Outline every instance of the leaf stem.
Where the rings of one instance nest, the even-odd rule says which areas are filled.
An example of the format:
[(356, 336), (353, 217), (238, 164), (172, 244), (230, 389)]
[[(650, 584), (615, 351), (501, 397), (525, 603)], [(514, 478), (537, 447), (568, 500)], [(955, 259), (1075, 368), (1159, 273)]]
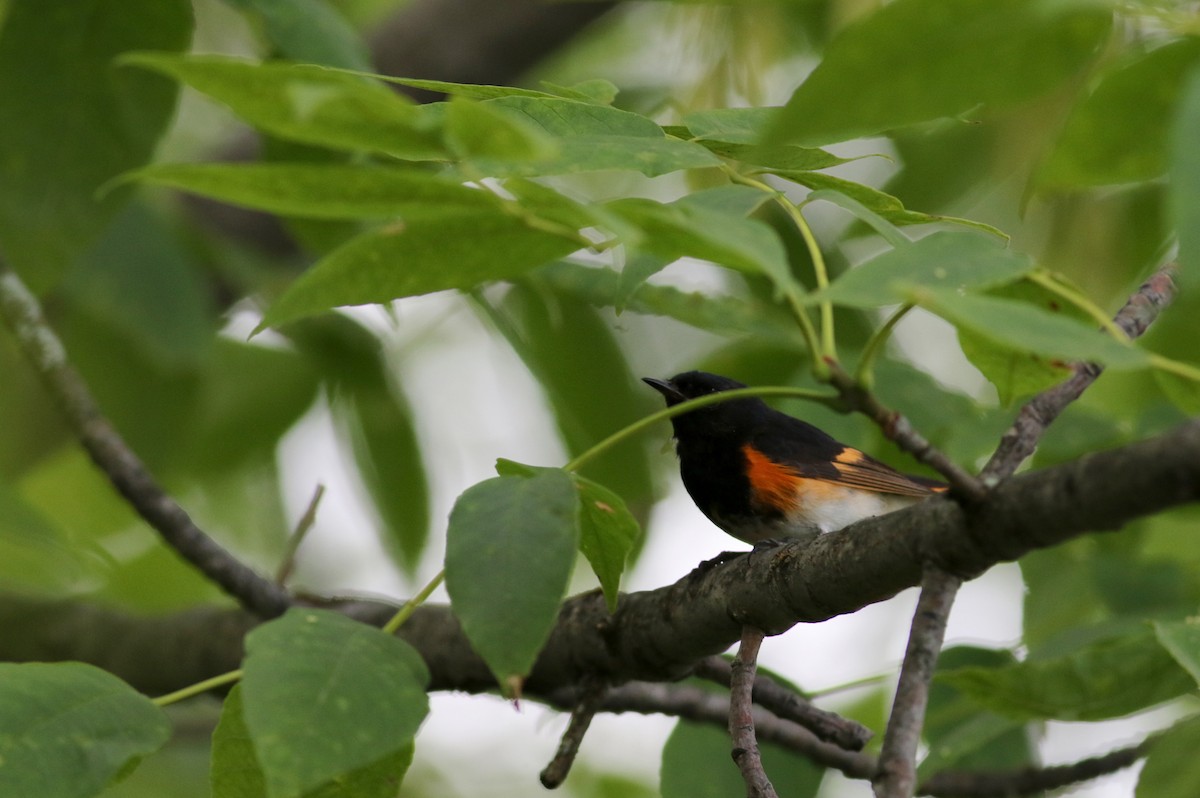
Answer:
[(1200, 382), (1200, 368), (1190, 364), (1171, 359), (1155, 353), (1149, 353), (1150, 361), (1153, 367), (1158, 369), (1190, 380), (1196, 382)]
[(771, 396), (803, 398), (824, 402), (836, 400), (838, 395), (819, 390), (779, 386), (758, 386), (719, 392), (689, 400), (664, 409), (636, 421), (596, 444), (573, 459), (562, 468), (567, 471), (576, 471), (584, 465), (619, 443), (653, 425), (698, 408), (738, 398)]
[(403, 605), (382, 628), (383, 632), (390, 635), (395, 633), (411, 616), (419, 606), (425, 602), (436, 588), (444, 581), (445, 573), (444, 567), (414, 596)]
[[(822, 335), (820, 340), (796, 289), (793, 285), (784, 291), (789, 306), (797, 320), (813, 359), (814, 374), (823, 379), (828, 374), (825, 365), (826, 357), (834, 357), (832, 306), (827, 303), (821, 303), (822, 321)], [(820, 288), (828, 285), (828, 276), (823, 258), (808, 226), (796, 206), (780, 191), (766, 183), (739, 173), (729, 165), (724, 165), (724, 170), (732, 182), (748, 186), (769, 194), (789, 215), (798, 227), (813, 258), (817, 284)]]
[(1131, 339), (1104, 311), (1085, 295), (1059, 280), (1049, 273), (1043, 270), (1035, 270), (1026, 275), (1027, 279), (1064, 299), (1087, 314), (1115, 339), (1123, 343), (1128, 343)]
[(860, 384), (869, 389), (871, 388), (873, 381), (872, 367), (875, 359), (890, 336), (897, 323), (910, 311), (915, 307), (912, 303), (905, 303), (899, 307), (871, 337), (865, 346), (854, 379)]
[(152, 699), (153, 704), (163, 707), (203, 693), (215, 688), (241, 680), (243, 669), (237, 669), (202, 681), (168, 694)]

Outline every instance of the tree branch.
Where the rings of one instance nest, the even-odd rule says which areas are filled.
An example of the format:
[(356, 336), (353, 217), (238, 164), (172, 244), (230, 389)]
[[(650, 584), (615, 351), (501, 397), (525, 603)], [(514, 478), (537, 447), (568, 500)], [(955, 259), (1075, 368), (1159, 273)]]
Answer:
[(580, 692), (580, 697), (571, 711), (569, 724), (562, 737), (554, 758), (543, 770), (540, 775), (540, 782), (548, 789), (555, 789), (561, 785), (567, 776), (575, 760), (584, 737), (607, 692), (606, 686), (601, 683), (593, 683), (584, 687)]
[[(927, 566), (890, 717), (874, 787), (879, 798), (907, 798), (912, 795), (916, 784), (915, 759), (922, 729), (930, 682), (935, 671), (949, 613), (962, 581), (933, 567)], [(1097, 378), (1103, 369), (1097, 364), (1075, 363), (1073, 377), (1035, 397), (1025, 405), (982, 472), (976, 485), (992, 485), (1012, 475), (1034, 449), (1048, 425)], [(1162, 267), (1131, 296), (1113, 321), (1132, 339), (1140, 336), (1172, 298), (1174, 263)]]
[(101, 412), (85, 382), (71, 364), (61, 341), (47, 323), (37, 301), (16, 274), (0, 261), (0, 314), (15, 336), (19, 347), (63, 412), (72, 430), (92, 459), (119, 492), (170, 547), (249, 610), (264, 618), (278, 616), (290, 605), (287, 593), (279, 586), (248, 568), (197, 527), (184, 510), (163, 490)]
[[(753, 687), (753, 701), (781, 718), (795, 722), (812, 732), (818, 739), (848, 750), (860, 751), (873, 736), (871, 731), (855, 721), (819, 708), (792, 690), (759, 671), (755, 676)], [(719, 656), (703, 658), (695, 665), (694, 675), (730, 688), (733, 668), (728, 660)]]
[(860, 384), (835, 361), (826, 362), (830, 369), (830, 384), (837, 389), (841, 398), (850, 409), (864, 414), (878, 425), (888, 439), (894, 442), (921, 462), (930, 466), (946, 477), (956, 494), (970, 503), (980, 502), (986, 496), (986, 489), (983, 483), (962, 468), (921, 435), (902, 414), (884, 405), (875, 395)]
[[(1068, 379), (1036, 396), (1023, 406), (1012, 426), (1003, 435), (999, 445), (980, 475), (986, 484), (993, 484), (1011, 475), (1034, 451), (1044, 431), (1070, 403), (1076, 400), (1102, 373), (1104, 367), (1093, 363), (1075, 363), (1072, 367), (1074, 373)], [(1172, 262), (1162, 266), (1133, 294), (1114, 318), (1114, 322), (1132, 339), (1140, 336), (1172, 300), (1175, 292), (1174, 276), (1177, 266)]]
[[(616, 685), (632, 680), (669, 681), (689, 676), (698, 660), (722, 652), (739, 639), (742, 623), (752, 623), (773, 635), (801, 622), (818, 622), (888, 598), (919, 581), (923, 565), (930, 561), (949, 573), (969, 579), (997, 563), (1095, 531), (1114, 530), (1131, 520), (1200, 499), (1200, 423), (1197, 419), (1154, 438), (1012, 478), (994, 487), (985, 503), (968, 512), (953, 501), (938, 498), (822, 536), (807, 545), (786, 545), (752, 558), (742, 557), (655, 590), (622, 595), (617, 613), (611, 614), (598, 590), (568, 598), (525, 686), (528, 695), (547, 695), (597, 678)], [(494, 690), (494, 676), (473, 651), (448, 607), (423, 604), (398, 633), (418, 649), (430, 669), (432, 689)], [(84, 659), (126, 678), (126, 670), (142, 673), (94, 641), (86, 650), (75, 650), (70, 636), (81, 632), (78, 620), (43, 618), (39, 625), (16, 624), (17, 614), (0, 639), (0, 658), (21, 660), (44, 650), (22, 638), (53, 639), (59, 658)], [(393, 604), (346, 600), (321, 603), (360, 620), (381, 625), (396, 612)], [(198, 665), (174, 666), (187, 652), (164, 651), (157, 666), (188, 673), (165, 688), (176, 689), (196, 680)], [(240, 641), (200, 640), (204, 646), (225, 647), (219, 658), (236, 664)], [(144, 658), (151, 657), (152, 641), (142, 641)]]
[(922, 732), (930, 685), (943, 643), (948, 615), (962, 580), (934, 566), (927, 566), (924, 573), (921, 592), (914, 615), (900, 678), (885, 734), (877, 772), (873, 778), (874, 791), (878, 798), (911, 798), (916, 786), (915, 759)]
[(742, 775), (746, 788), (747, 798), (779, 798), (764, 769), (755, 733), (752, 696), (758, 655), (764, 636), (762, 631), (751, 626), (745, 626), (742, 631), (741, 642), (731, 670), (730, 701), (727, 723), (732, 743), (732, 757)]

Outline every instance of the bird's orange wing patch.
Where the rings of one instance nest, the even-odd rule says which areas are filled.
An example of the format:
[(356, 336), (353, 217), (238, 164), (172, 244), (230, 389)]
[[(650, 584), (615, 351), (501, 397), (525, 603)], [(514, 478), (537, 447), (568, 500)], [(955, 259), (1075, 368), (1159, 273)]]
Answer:
[(834, 466), (838, 473), (840, 482), (846, 485), (884, 493), (917, 497), (926, 496), (933, 492), (944, 492), (947, 486), (936, 484), (923, 484), (905, 475), (851, 447), (845, 447), (843, 451), (834, 458)]
[(747, 464), (746, 474), (750, 484), (752, 496), (755, 503), (786, 513), (794, 509), (798, 502), (797, 491), (798, 482), (805, 481), (792, 467), (774, 461), (750, 444), (745, 444), (742, 448)]

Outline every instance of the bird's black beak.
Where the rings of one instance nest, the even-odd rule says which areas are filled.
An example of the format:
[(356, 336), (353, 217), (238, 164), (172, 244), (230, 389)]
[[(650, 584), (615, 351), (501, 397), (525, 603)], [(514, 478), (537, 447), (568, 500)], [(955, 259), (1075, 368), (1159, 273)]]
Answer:
[(642, 381), (654, 388), (664, 396), (668, 407), (673, 406), (687, 400), (687, 397), (676, 388), (673, 383), (667, 380), (645, 377)]

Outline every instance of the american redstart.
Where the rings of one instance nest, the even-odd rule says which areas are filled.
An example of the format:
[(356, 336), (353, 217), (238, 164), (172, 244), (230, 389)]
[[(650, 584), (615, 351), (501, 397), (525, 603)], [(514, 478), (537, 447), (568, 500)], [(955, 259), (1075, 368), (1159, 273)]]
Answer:
[[(858, 450), (845, 445), (810, 424), (770, 408), (761, 399), (750, 397), (716, 403), (675, 416), (672, 420), (683, 484), (700, 510), (723, 531), (752, 545), (790, 538), (810, 539), (822, 532), (831, 532), (863, 519), (900, 509), (948, 489), (946, 483), (901, 473)], [(693, 370), (668, 379), (643, 378), (664, 396), (668, 406), (717, 392), (747, 387), (731, 379)]]

